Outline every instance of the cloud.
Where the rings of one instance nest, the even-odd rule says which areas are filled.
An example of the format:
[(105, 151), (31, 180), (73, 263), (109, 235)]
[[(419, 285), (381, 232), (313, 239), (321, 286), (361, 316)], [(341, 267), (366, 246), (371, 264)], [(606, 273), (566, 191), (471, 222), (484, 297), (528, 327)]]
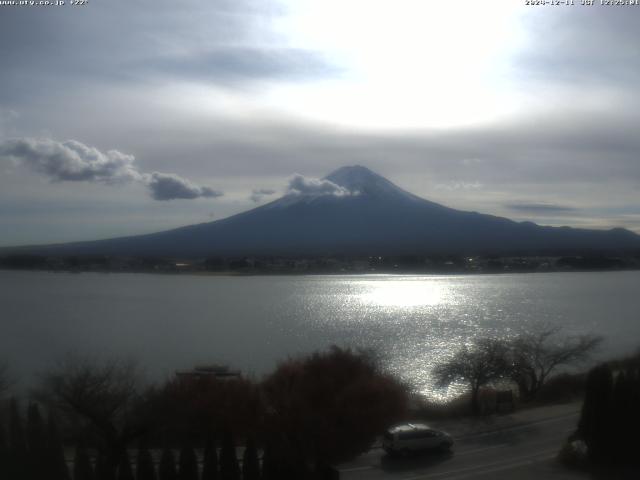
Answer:
[(201, 197), (210, 198), (214, 198), (222, 196), (222, 192), (214, 190), (209, 187), (201, 187), (194, 184), (188, 180), (174, 174), (167, 174), (158, 172), (154, 172), (148, 176), (147, 184), (151, 192), (152, 197), (156, 200), (164, 201), (175, 199), (193, 199)]
[(270, 196), (275, 194), (277, 190), (269, 189), (254, 189), (251, 194), (249, 198), (255, 203), (257, 203), (262, 200), (265, 196)]
[(0, 138), (7, 136), (9, 132), (13, 122), (20, 116), (15, 110), (3, 108), (4, 107), (0, 106)]
[(176, 174), (155, 172), (150, 174), (142, 173), (135, 164), (135, 156), (115, 150), (104, 152), (74, 140), (60, 142), (50, 139), (19, 138), (0, 141), (0, 157), (29, 167), (33, 170), (46, 176), (53, 182), (78, 181), (111, 185), (134, 182), (142, 183), (148, 187), (153, 198), (157, 200), (184, 199), (192, 199), (202, 197), (215, 198), (224, 194), (205, 186), (199, 186)]
[(458, 182), (454, 181), (452, 182), (444, 183), (440, 184), (436, 184), (434, 188), (447, 191), (475, 190), (480, 189), (484, 186), (478, 182)]
[[(0, 18), (0, 56), (3, 60), (0, 79), (4, 88), (0, 90), (0, 103), (31, 103), (56, 91), (59, 97), (72, 80), (74, 89), (116, 86), (123, 86), (128, 90), (140, 84), (144, 89), (150, 85), (174, 85), (176, 80), (229, 87), (240, 87), (274, 81), (297, 81), (335, 74), (337, 70), (317, 51), (284, 46), (274, 35), (270, 20), (279, 18), (286, 11), (275, 2), (260, 2), (253, 0), (218, 0), (214, 2), (174, 2), (167, 0), (140, 0), (134, 3), (116, 0), (106, 4), (99, 2), (83, 12), (81, 23), (66, 11), (51, 11), (46, 15), (39, 14), (32, 9), (4, 9)], [(32, 34), (19, 43), (15, 41), (28, 25)], [(119, 25), (119, 35), (113, 35), (113, 27)], [(149, 10), (153, 9), (153, 22), (149, 22)], [(47, 90), (37, 87), (47, 84)], [(73, 51), (64, 47), (74, 45)]]
[(532, 214), (559, 214), (570, 213), (578, 210), (575, 208), (561, 205), (537, 203), (513, 203), (511, 204), (506, 204), (505, 207), (514, 211)]
[(21, 138), (8, 140), (0, 143), (0, 156), (24, 163), (34, 170), (47, 176), (53, 181), (84, 181), (107, 184), (112, 184), (136, 180), (140, 180), (142, 176), (133, 164), (136, 159), (131, 155), (125, 154), (116, 150), (111, 150), (104, 153), (94, 148), (73, 140), (62, 142), (46, 139)]
[(559, 49), (541, 42), (532, 42), (518, 57), (515, 66), (521, 69), (522, 77), (544, 82), (546, 86), (550, 82), (567, 83), (572, 90), (579, 81), (582, 89), (599, 84), (611, 88), (635, 90), (635, 85), (640, 77), (640, 59), (636, 49), (623, 47), (637, 44), (640, 39), (640, 32), (637, 27), (637, 17), (624, 8), (612, 8), (598, 5), (593, 8), (580, 8), (562, 12), (547, 12), (543, 17), (538, 17), (534, 32), (540, 39), (562, 32), (560, 40), (564, 48)]
[(133, 66), (143, 72), (147, 67), (152, 72), (230, 86), (245, 82), (253, 82), (263, 80), (303, 80), (334, 75), (338, 73), (337, 67), (331, 66), (317, 52), (287, 48), (265, 48), (226, 46), (218, 46), (207, 51), (188, 55), (165, 56), (153, 58), (143, 65)]
[(299, 174), (294, 174), (289, 180), (287, 191), (288, 194), (299, 195), (319, 196), (326, 195), (341, 196), (350, 195), (353, 193), (345, 188), (325, 179), (310, 178)]

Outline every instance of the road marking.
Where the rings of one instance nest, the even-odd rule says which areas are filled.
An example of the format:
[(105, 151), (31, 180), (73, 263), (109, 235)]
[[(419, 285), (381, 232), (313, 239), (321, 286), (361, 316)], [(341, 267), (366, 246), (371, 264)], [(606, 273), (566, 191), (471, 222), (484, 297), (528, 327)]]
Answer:
[(516, 463), (508, 464), (490, 469), (486, 470), (470, 472), (465, 474), (454, 477), (450, 477), (446, 480), (459, 480), (465, 478), (467, 478), (471, 475), (484, 475), (512, 469), (524, 466), (531, 465), (539, 461), (551, 459), (555, 457), (555, 453), (552, 455), (536, 457), (527, 460)]
[(344, 469), (339, 469), (340, 472), (351, 472), (367, 470), (376, 468), (373, 466), (362, 466), (360, 467), (355, 467)]
[[(492, 446), (467, 450), (455, 450), (454, 454), (457, 457), (464, 455), (476, 453), (480, 452), (499, 448), (508, 447), (510, 444), (505, 443)], [(364, 466), (345, 468), (338, 469), (342, 472), (351, 472), (367, 470), (377, 468), (375, 465), (368, 465)]]
[(558, 422), (579, 415), (579, 412), (573, 413), (549, 419), (541, 420), (511, 427), (508, 427), (487, 432), (477, 434), (465, 435), (454, 438), (459, 439), (466, 439), (494, 435), (498, 433), (502, 433), (506, 431), (515, 430), (525, 429), (535, 425)]
[[(512, 443), (502, 443), (495, 445), (473, 449), (461, 450), (455, 449), (453, 453), (456, 458), (467, 455), (470, 455), (486, 451), (504, 448), (508, 448), (514, 446)], [(357, 467), (343, 468), (338, 469), (342, 472), (347, 473), (375, 469), (380, 467), (377, 465), (365, 465)], [(543, 439), (527, 444), (532, 447), (539, 445), (544, 446), (544, 444), (552, 443), (556, 442), (551, 442), (547, 439)], [(570, 429), (569, 431), (574, 431), (574, 429)]]
[[(454, 452), (456, 456), (471, 454), (493, 449), (502, 448), (518, 447), (524, 445), (521, 442), (506, 442), (500, 444), (472, 449), (455, 449)], [(556, 443), (561, 444), (562, 442), (562, 435), (566, 434), (566, 433), (575, 431), (575, 428), (561, 432), (563, 434), (555, 435), (551, 438), (544, 438), (528, 442), (525, 445), (530, 447), (539, 446), (543, 446), (546, 444), (551, 444), (556, 445)]]
[[(495, 467), (499, 470), (509, 469), (528, 464), (535, 459), (539, 457), (540, 460), (550, 458), (545, 456), (558, 453), (556, 449), (540, 452), (536, 454), (523, 456), (510, 459), (508, 464), (503, 462), (494, 462), (481, 465), (476, 465), (459, 469), (442, 472), (438, 472), (411, 477), (406, 477), (402, 480), (421, 480), (445, 476), (449, 475), (462, 474), (462, 478), (466, 475), (483, 473), (478, 470)], [(491, 473), (491, 469), (486, 473)], [(461, 478), (459, 477), (450, 477), (453, 478)]]
[[(510, 463), (496, 462), (477, 466), (467, 467), (463, 469), (427, 474), (404, 478), (403, 480), (419, 480), (460, 473), (461, 477), (451, 477), (454, 478), (464, 478), (472, 473), (464, 473), (470, 471), (474, 474), (487, 473), (513, 468), (529, 464), (535, 460), (541, 460), (544, 458), (537, 458), (547, 453), (552, 454), (548, 458), (552, 458), (557, 453), (557, 449), (555, 449), (509, 460)], [(481, 437), (489, 436), (513, 430), (519, 430), (528, 428), (535, 425), (559, 422), (579, 415), (579, 411), (568, 414), (504, 428), (482, 433), (458, 437), (456, 439), (466, 440)], [(468, 450), (455, 450), (455, 456), (469, 455), (484, 451), (507, 447), (511, 446), (510, 442), (501, 444)], [(340, 468), (339, 471), (345, 473), (378, 469), (381, 468), (377, 465), (364, 465), (364, 466), (345, 468)], [(495, 466), (495, 469), (484, 472), (479, 472), (478, 469)], [(375, 444), (372, 449), (368, 453), (370, 454), (379, 449), (379, 444)], [(566, 430), (566, 432), (574, 432), (575, 428)], [(521, 463), (513, 463), (514, 459)]]
[(504, 444), (501, 444), (485, 447), (467, 450), (455, 450), (454, 452), (455, 456), (458, 456), (471, 454), (480, 452), (499, 448), (507, 447), (511, 444), (506, 443), (502, 443)]

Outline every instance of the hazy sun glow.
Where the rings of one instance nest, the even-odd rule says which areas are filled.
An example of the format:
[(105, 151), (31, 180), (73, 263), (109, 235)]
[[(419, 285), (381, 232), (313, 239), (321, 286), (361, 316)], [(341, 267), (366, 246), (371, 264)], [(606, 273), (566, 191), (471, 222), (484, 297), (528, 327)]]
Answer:
[(422, 0), (405, 0), (396, 2), (353, 0), (348, 2), (333, 0), (322, 1), (296, 0), (280, 26), (294, 46), (302, 46), (319, 52), (341, 69), (338, 78), (306, 85), (278, 87), (271, 94), (271, 102), (319, 120), (361, 127), (442, 127), (474, 123), (494, 119), (509, 112), (512, 104), (507, 98), (508, 74), (508, 59), (521, 44), (523, 36), (521, 24), (516, 17), (522, 11), (514, 1), (474, 2), (426, 2)]

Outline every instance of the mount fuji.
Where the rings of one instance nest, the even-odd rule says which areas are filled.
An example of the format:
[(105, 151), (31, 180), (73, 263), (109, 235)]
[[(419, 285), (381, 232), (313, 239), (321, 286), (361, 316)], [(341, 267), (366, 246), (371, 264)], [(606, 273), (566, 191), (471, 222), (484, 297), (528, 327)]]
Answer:
[(623, 251), (640, 250), (640, 236), (626, 229), (594, 230), (541, 226), (528, 222), (516, 222), (505, 218), (453, 209), (421, 198), (402, 189), (361, 165), (339, 168), (309, 189), (291, 190), (281, 198), (259, 207), (224, 219), (151, 234), (96, 241), (20, 248), (35, 253), (55, 255), (72, 254), (76, 255), (91, 254), (129, 256), (162, 256), (185, 257), (273, 255), (384, 255), (474, 254), (524, 255), (531, 254), (575, 253), (587, 251)]

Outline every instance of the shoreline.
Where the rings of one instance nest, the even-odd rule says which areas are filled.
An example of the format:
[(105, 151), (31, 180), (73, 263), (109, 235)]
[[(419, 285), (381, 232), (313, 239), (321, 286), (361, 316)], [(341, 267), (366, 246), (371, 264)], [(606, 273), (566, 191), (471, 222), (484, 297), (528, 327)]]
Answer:
[(431, 276), (435, 277), (446, 276), (496, 276), (534, 274), (592, 273), (635, 272), (640, 271), (640, 267), (612, 269), (555, 269), (531, 271), (523, 270), (483, 271), (433, 271), (429, 270), (421, 271), (410, 270), (402, 271), (323, 271), (236, 271), (232, 270), (216, 271), (186, 270), (111, 270), (89, 269), (76, 270), (68, 269), (8, 268), (0, 266), (0, 272), (40, 272), (66, 274), (96, 273), (105, 274), (146, 274), (176, 276), (233, 277), (262, 277), (266, 276), (283, 277), (324, 276), (338, 276), (342, 277), (357, 276), (399, 277), (404, 276)]

